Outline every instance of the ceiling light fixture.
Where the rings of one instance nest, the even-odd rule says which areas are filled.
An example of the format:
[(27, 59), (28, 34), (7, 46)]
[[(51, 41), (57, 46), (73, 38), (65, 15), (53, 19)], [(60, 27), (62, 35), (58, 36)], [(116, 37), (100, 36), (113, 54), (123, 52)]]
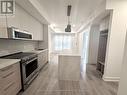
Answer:
[(52, 28), (55, 28), (56, 26), (56, 24), (50, 24), (51, 29)]
[(75, 24), (73, 24), (72, 27), (75, 27)]

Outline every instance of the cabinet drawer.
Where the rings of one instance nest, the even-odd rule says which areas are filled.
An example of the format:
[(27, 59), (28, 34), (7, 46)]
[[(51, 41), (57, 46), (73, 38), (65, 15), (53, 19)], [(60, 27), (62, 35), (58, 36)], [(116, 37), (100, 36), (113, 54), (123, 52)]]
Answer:
[(0, 89), (1, 87), (0, 91), (1, 90), (3, 94), (1, 95), (16, 95), (21, 89), (21, 81), (20, 68), (20, 64), (17, 63), (17, 64), (12, 65), (5, 68), (1, 70), (0, 71), (0, 76), (1, 74), (0, 79)]
[(19, 91), (21, 88), (19, 84), (18, 85), (16, 81), (14, 82), (12, 82), (7, 85), (6, 88), (3, 89), (3, 91), (4, 95), (16, 95)]
[(17, 81), (17, 80), (21, 81), (20, 72), (20, 64), (15, 64), (13, 65), (8, 67), (3, 69), (4, 70), (1, 70), (0, 74), (1, 73), (0, 79), (1, 83), (0, 86), (4, 87), (3, 88), (11, 82), (13, 81)]
[(14, 79), (15, 75), (15, 72), (11, 72), (7, 75), (2, 77), (1, 79), (2, 83), (1, 84), (3, 88), (7, 86), (5, 85), (7, 85), (13, 81), (14, 81), (15, 77)]
[(18, 64), (14, 64), (10, 66), (4, 68), (0, 70), (0, 77), (4, 77), (8, 76), (11, 72), (13, 72), (18, 69), (19, 68), (17, 68), (19, 64), (17, 63)]

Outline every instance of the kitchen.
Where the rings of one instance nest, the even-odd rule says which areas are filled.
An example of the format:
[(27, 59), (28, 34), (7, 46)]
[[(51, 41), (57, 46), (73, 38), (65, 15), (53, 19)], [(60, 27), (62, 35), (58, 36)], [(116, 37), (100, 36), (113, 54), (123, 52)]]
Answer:
[(6, 18), (6, 16), (1, 16), (0, 21), (0, 44), (1, 42), (0, 49), (0, 85), (1, 83), (0, 88), (1, 95), (15, 95), (21, 91), (25, 90), (30, 84), (37, 76), (39, 72), (48, 62), (48, 27), (47, 22), (43, 23), (39, 20), (39, 21), (34, 17), (32, 16), (25, 10), (19, 5), (16, 2), (15, 7), (15, 16), (10, 16), (9, 14)]
[[(124, 56), (124, 50), (126, 35), (126, 8), (126, 0), (121, 1), (117, 0), (116, 1), (104, 0), (96, 0), (96, 2), (92, 0), (60, 0), (62, 1), (56, 0), (53, 1), (49, 0), (8, 0), (0, 0), (1, 6), (0, 13), (0, 95), (86, 95), (118, 95), (126, 95), (126, 90), (125, 92), (126, 85), (123, 86), (124, 83), (120, 81), (121, 75), (121, 69), (123, 61), (123, 56), (126, 64), (126, 56)], [(119, 84), (124, 88), (123, 90), (119, 88)], [(10, 7), (12, 3), (13, 7)], [(3, 10), (2, 8), (7, 8)], [(125, 94), (120, 94), (123, 92)]]

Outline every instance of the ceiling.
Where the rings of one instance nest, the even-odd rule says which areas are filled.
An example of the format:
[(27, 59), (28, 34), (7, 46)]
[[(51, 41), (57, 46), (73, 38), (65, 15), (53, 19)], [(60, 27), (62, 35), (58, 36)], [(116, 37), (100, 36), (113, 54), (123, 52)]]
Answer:
[(71, 17), (72, 31), (76, 32), (88, 18), (91, 15), (94, 10), (103, 0), (38, 0), (38, 1), (44, 10), (48, 17), (47, 18), (49, 19), (50, 23), (54, 29), (58, 32), (64, 32), (65, 30), (65, 28), (67, 24), (67, 5), (71, 4), (72, 6)]

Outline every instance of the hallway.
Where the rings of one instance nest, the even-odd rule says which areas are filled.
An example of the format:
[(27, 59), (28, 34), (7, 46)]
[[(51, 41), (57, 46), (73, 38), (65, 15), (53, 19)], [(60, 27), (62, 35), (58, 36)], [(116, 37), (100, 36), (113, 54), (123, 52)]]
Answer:
[(99, 75), (96, 70), (95, 65), (87, 65), (86, 68), (87, 68), (85, 73), (85, 69), (82, 69), (81, 78), (79, 82), (77, 81), (59, 81), (57, 77), (57, 65), (58, 65), (56, 61), (57, 61), (57, 56), (52, 56), (50, 63), (48, 64), (44, 67), (39, 75), (33, 82), (30, 86), (22, 95), (116, 95), (117, 91), (118, 85), (117, 83), (109, 82), (104, 82), (99, 76)]

